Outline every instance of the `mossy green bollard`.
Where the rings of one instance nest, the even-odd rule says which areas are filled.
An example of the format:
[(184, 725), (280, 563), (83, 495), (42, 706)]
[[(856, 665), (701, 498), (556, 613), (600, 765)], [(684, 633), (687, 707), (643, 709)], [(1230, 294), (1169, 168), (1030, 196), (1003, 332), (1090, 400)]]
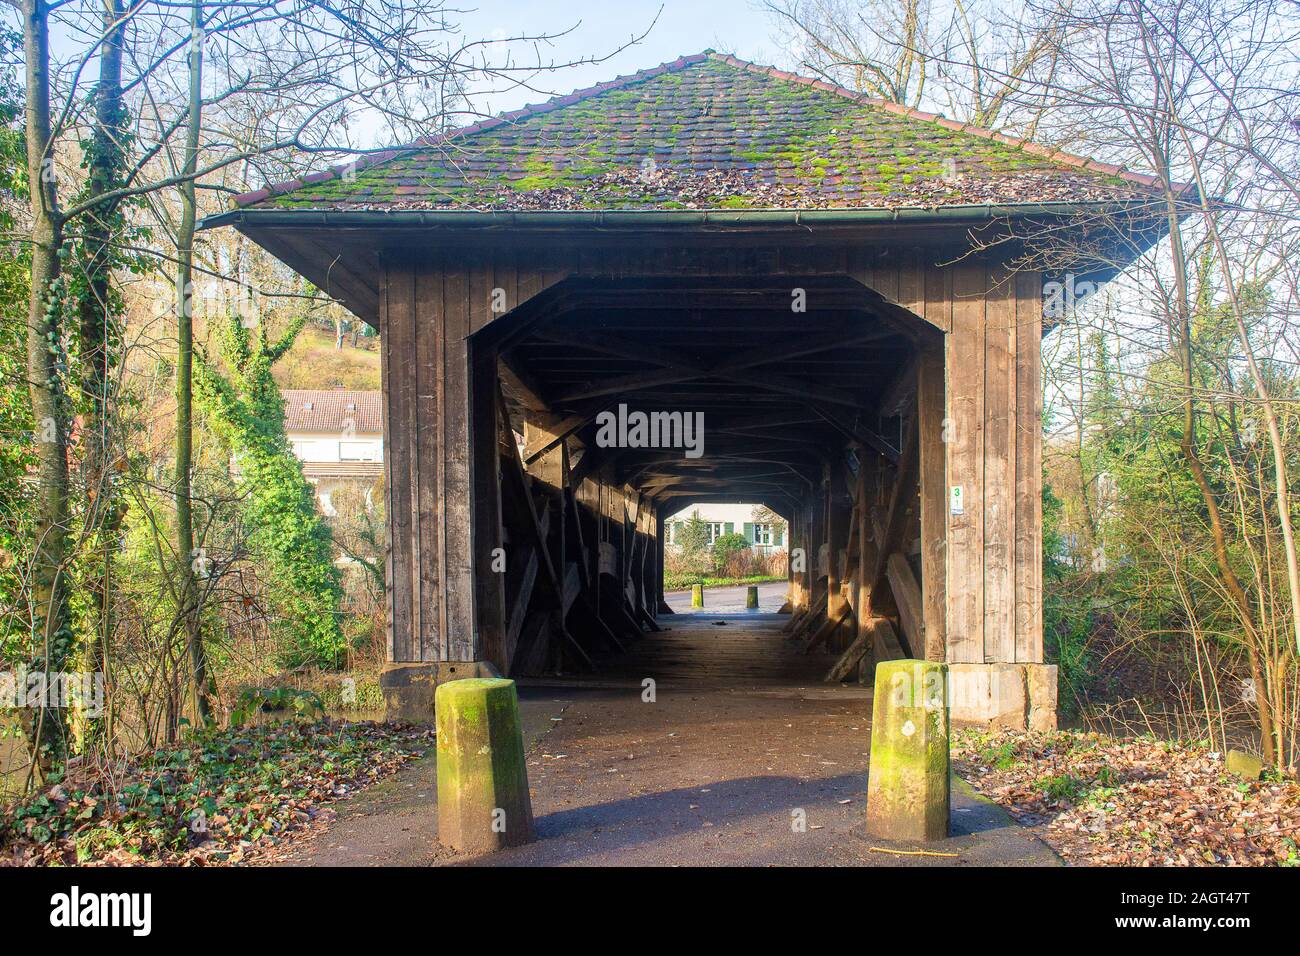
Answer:
[(516, 689), (513, 680), (497, 678), (472, 678), (442, 683), (435, 692), (439, 840), (445, 845), (463, 852), (487, 852), (532, 841), (533, 823)]
[(867, 833), (886, 840), (913, 842), (943, 839), (948, 833), (950, 801), (949, 758), (949, 726), (946, 664), (917, 660), (897, 660), (880, 663), (876, 666), (867, 803)]
[(703, 608), (704, 604), (703, 596), (704, 590), (702, 584), (696, 584), (692, 586), (691, 605), (692, 608)]
[(758, 609), (758, 586), (749, 586), (747, 590), (746, 601), (746, 609)]

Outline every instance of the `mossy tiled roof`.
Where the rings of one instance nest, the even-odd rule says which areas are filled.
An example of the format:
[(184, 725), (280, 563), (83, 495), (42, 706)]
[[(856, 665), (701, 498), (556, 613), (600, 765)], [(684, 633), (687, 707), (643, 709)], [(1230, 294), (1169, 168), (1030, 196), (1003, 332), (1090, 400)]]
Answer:
[(834, 86), (710, 52), (693, 56), (359, 161), (237, 197), (239, 207), (326, 210), (476, 209), (528, 210), (897, 208), (1004, 203), (1081, 202), (1151, 198), (1153, 178), (862, 96)]

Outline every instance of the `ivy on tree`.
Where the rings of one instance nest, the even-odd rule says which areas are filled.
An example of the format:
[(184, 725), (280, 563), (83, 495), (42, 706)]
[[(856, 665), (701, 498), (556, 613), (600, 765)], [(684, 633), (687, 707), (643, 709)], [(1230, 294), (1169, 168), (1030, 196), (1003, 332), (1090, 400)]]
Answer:
[(262, 325), (246, 329), (238, 315), (230, 314), (222, 330), (221, 351), (227, 373), (223, 376), (208, 357), (196, 351), (194, 367), (195, 402), (235, 457), (251, 530), (251, 546), (264, 564), (261, 575), (268, 584), (268, 599), (277, 607), (271, 627), (282, 645), (286, 665), (314, 663), (330, 666), (341, 665), (346, 643), (340, 624), (341, 582), (334, 563), (331, 531), (316, 508), (313, 490), (291, 450), (285, 433), (283, 400), (272, 375), (272, 365), (290, 349), (306, 318), (297, 318), (272, 345)]

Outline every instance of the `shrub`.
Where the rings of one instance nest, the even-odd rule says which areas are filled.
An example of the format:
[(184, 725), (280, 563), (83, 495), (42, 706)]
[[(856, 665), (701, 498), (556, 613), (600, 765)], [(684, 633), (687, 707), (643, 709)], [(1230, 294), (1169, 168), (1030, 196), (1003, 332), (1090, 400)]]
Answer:
[(720, 572), (727, 568), (729, 562), (733, 556), (748, 555), (752, 554), (750, 542), (743, 534), (733, 532), (717, 537), (712, 546), (713, 563), (715, 570)]

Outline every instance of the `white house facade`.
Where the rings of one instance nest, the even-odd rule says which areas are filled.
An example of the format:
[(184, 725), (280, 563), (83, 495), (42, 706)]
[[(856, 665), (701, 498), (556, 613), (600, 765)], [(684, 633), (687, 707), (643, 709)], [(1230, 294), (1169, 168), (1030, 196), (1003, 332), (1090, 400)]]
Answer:
[(323, 513), (331, 516), (336, 513), (331, 497), (340, 487), (350, 484), (364, 487), (367, 496), (383, 472), (383, 434), (380, 392), (340, 389), (318, 390), (282, 390), (285, 407), (285, 430), (294, 454), (303, 462), (304, 475), (315, 486)]
[(710, 525), (709, 544), (722, 535), (738, 532), (742, 533), (754, 549), (763, 553), (785, 552), (787, 545), (785, 523), (774, 515), (760, 521), (755, 515), (755, 505), (749, 504), (721, 503), (713, 504), (695, 504), (667, 518), (667, 544), (677, 545), (682, 526), (695, 514)]

